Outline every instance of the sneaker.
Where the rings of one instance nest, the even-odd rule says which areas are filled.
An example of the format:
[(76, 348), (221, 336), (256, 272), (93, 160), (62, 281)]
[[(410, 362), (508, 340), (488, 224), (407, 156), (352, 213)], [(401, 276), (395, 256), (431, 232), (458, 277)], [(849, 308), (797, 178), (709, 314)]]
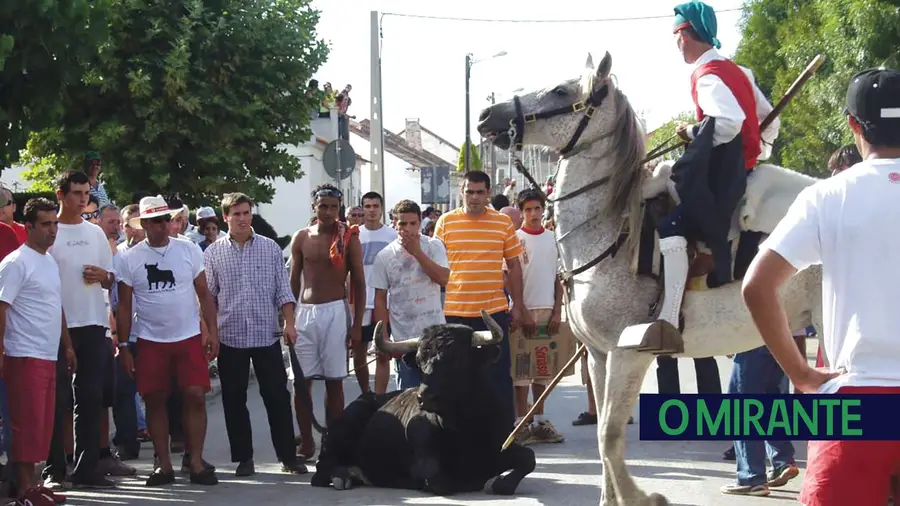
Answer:
[(116, 483), (105, 478), (105, 476), (99, 473), (96, 473), (87, 477), (82, 477), (72, 476), (71, 480), (73, 488), (80, 489), (111, 489), (116, 488)]
[(793, 462), (777, 469), (773, 469), (767, 476), (768, 480), (767, 485), (773, 488), (785, 486), (789, 481), (795, 478), (799, 475), (799, 469)]
[(29, 506), (55, 506), (56, 504), (53, 497), (42, 491), (42, 488), (34, 487), (25, 492), (23, 498), (15, 503), (18, 505)]
[(770, 495), (770, 490), (766, 484), (754, 485), (748, 485), (733, 484), (722, 486), (720, 490), (722, 494), (753, 496), (761, 497)]
[(543, 420), (532, 425), (531, 432), (532, 441), (535, 443), (562, 443), (566, 438), (560, 433), (557, 430), (549, 420)]
[(533, 426), (532, 424), (528, 424), (521, 429), (515, 436), (515, 442), (523, 446), (526, 446), (532, 443), (532, 434)]
[(134, 476), (137, 472), (135, 468), (125, 464), (115, 453), (110, 456), (100, 459), (98, 463), (98, 471), (107, 476), (119, 477)]
[(67, 496), (55, 492), (41, 485), (36, 487), (45, 495), (51, 498), (54, 502), (54, 504), (65, 504), (67, 500)]
[(57, 477), (51, 476), (47, 476), (43, 481), (43, 487), (48, 489), (52, 491), (62, 491), (66, 489), (65, 484), (63, 479)]
[(582, 412), (572, 423), (573, 426), (594, 425), (598, 424), (597, 415), (595, 414), (590, 414), (586, 412)]

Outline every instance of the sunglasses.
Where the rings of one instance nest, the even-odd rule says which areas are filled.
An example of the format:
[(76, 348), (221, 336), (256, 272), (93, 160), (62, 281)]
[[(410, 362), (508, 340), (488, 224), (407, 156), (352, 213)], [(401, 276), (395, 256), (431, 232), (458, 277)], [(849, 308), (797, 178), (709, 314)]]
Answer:
[(167, 215), (162, 215), (164, 216), (159, 216), (152, 218), (151, 217), (148, 221), (155, 224), (168, 223), (171, 221), (171, 216)]
[(339, 190), (329, 189), (322, 189), (314, 193), (316, 197), (327, 197), (342, 198), (343, 194)]
[(96, 210), (92, 212), (81, 213), (81, 218), (85, 220), (89, 220), (99, 218), (100, 214), (100, 210)]

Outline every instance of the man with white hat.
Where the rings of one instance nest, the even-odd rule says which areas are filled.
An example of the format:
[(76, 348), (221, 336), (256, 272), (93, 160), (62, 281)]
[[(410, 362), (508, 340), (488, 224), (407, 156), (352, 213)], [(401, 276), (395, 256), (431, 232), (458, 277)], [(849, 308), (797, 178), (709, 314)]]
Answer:
[[(211, 222), (219, 224), (219, 221), (214, 209), (208, 206), (205, 206), (198, 209), (195, 216), (196, 222), (196, 226), (191, 226), (189, 230), (185, 232), (185, 236), (199, 245), (201, 243), (208, 240), (205, 233), (206, 225)], [(220, 239), (228, 235), (218, 227), (218, 231), (216, 239)]]
[[(214, 470), (204, 465), (202, 458), (207, 422), (205, 395), (210, 389), (208, 362), (217, 356), (219, 347), (215, 305), (207, 286), (202, 253), (198, 246), (187, 240), (169, 235), (173, 212), (162, 196), (141, 198), (138, 218), (130, 220), (130, 226), (145, 229), (146, 239), (137, 245), (117, 255), (119, 279), (118, 333), (121, 363), (125, 373), (136, 379), (137, 387), (147, 404), (147, 419), (159, 465), (147, 479), (146, 486), (174, 484), (175, 476), (170, 456), (166, 402), (173, 375), (160, 373), (165, 370), (173, 373), (184, 399), (184, 416), (187, 444), (191, 451), (189, 467), (191, 484), (214, 485), (218, 483)], [(132, 357), (127, 343), (133, 323), (137, 340), (137, 357)], [(206, 324), (207, 332), (201, 335), (201, 314)], [(136, 312), (141, 316), (133, 322), (131, 316)]]

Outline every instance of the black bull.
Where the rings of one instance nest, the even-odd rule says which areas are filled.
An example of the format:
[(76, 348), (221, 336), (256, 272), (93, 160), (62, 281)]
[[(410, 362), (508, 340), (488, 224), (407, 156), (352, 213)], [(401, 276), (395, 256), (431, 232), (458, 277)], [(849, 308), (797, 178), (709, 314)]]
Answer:
[(479, 491), (489, 487), (494, 494), (512, 495), (523, 478), (535, 469), (535, 456), (532, 450), (515, 443), (503, 452), (501, 448), (511, 429), (506, 422), (487, 373), (487, 366), (498, 359), (502, 332), (495, 321), (483, 311), (483, 317), (491, 330), (475, 332), (469, 326), (449, 324), (430, 326), (419, 339), (395, 343), (387, 340), (381, 322), (376, 323), (375, 342), (380, 352), (401, 358), (409, 365), (419, 367), (422, 386), (381, 395), (366, 393), (350, 403), (340, 417), (330, 422), (327, 433), (323, 435), (321, 451), (311, 485), (346, 489), (361, 483), (378, 487), (424, 490), (439, 495)]

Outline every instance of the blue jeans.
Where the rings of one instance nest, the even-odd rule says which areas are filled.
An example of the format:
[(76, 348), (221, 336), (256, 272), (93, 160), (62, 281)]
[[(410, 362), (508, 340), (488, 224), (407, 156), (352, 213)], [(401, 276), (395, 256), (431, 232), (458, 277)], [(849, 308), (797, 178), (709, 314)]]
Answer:
[[(735, 354), (732, 373), (729, 385), (729, 394), (784, 394), (784, 381), (787, 377), (766, 346)], [(766, 456), (770, 459), (774, 469), (780, 469), (794, 462), (795, 449), (790, 441), (734, 441), (737, 466), (737, 481), (739, 485), (750, 486), (760, 485), (767, 482), (766, 471)]]
[(403, 390), (411, 388), (417, 388), (421, 382), (421, 377), (419, 369), (410, 367), (401, 359), (394, 359), (395, 365), (396, 379), (398, 386), (398, 390)]
[[(138, 428), (138, 415), (135, 403), (136, 387), (135, 381), (122, 371), (120, 357), (116, 361), (117, 387), (113, 409), (113, 418), (116, 430), (113, 440), (113, 444), (135, 451), (139, 451), (140, 444), (137, 438)], [(129, 343), (129, 349), (134, 357), (136, 352), (136, 343)]]
[(140, 395), (136, 393), (134, 398), (135, 402), (135, 407), (137, 415), (137, 426), (139, 431), (147, 430), (147, 426), (145, 417), (145, 413), (143, 408), (142, 401)]
[[(500, 344), (500, 355), (497, 361), (489, 366), (488, 374), (491, 378), (503, 412), (511, 428), (515, 425), (514, 391), (511, 373), (511, 357), (509, 339), (509, 313), (504, 311), (491, 315), (503, 330), (503, 339)], [(484, 331), (489, 330), (481, 317), (460, 317), (447, 315), (446, 319), (447, 323), (455, 323), (467, 325), (477, 331)]]

